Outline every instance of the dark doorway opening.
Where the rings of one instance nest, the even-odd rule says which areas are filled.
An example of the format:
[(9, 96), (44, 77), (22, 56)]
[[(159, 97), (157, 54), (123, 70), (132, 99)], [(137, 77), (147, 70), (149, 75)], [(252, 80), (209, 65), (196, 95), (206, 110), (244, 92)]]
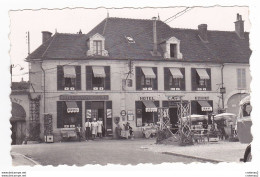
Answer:
[(171, 107), (170, 106), (169, 111), (170, 122), (172, 126), (172, 132), (175, 133), (178, 131), (178, 120), (177, 107)]

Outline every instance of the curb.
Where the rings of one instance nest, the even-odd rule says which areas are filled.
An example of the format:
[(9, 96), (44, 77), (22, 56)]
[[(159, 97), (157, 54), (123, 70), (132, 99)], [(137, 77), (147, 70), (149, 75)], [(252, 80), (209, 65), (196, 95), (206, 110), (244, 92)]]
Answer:
[(222, 161), (216, 160), (204, 158), (193, 156), (180, 154), (176, 153), (168, 152), (162, 152), (162, 154), (164, 154), (176, 156), (188, 158), (200, 160), (209, 162), (214, 163), (219, 163), (224, 161)]
[(18, 153), (14, 152), (12, 153), (10, 154), (14, 156), (18, 155), (16, 156), (21, 156), (27, 160), (33, 163), (35, 164), (33, 165), (41, 165), (41, 164), (34, 160), (30, 158), (25, 155)]

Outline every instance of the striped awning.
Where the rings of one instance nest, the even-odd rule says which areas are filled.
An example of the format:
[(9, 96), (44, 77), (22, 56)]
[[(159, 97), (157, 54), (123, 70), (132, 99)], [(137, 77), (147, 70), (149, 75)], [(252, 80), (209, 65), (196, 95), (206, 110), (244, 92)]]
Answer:
[(145, 100), (143, 101), (142, 101), (146, 108), (145, 109), (146, 112), (157, 112), (157, 107), (155, 105), (153, 101)]
[(207, 102), (209, 101), (198, 101), (198, 102), (201, 107), (201, 111), (212, 111), (212, 106)]
[(197, 72), (201, 80), (202, 79), (210, 79), (210, 78), (206, 70), (207, 69), (196, 69)]
[(76, 102), (74, 101), (66, 101), (67, 111), (67, 113), (78, 113), (79, 111), (79, 109)]
[(145, 76), (145, 78), (150, 79), (148, 78), (152, 79), (155, 79), (156, 77), (155, 73), (154, 73), (152, 68), (148, 67), (143, 67), (141, 68), (143, 72), (143, 73)]
[(64, 77), (65, 78), (76, 78), (76, 75), (75, 66), (65, 65), (64, 67), (63, 65)]
[(103, 66), (93, 66), (92, 68), (94, 76), (94, 77), (99, 78), (105, 78), (106, 76), (105, 71)]
[(181, 72), (179, 68), (169, 68), (169, 69), (171, 73), (173, 78), (180, 79), (182, 79), (183, 78), (183, 74)]

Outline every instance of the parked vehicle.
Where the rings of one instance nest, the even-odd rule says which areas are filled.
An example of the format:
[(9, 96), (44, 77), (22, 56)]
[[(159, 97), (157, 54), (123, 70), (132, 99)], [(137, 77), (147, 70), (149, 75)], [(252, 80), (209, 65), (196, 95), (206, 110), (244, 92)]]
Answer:
[(247, 162), (251, 161), (252, 157), (251, 152), (251, 145), (252, 139), (251, 128), (252, 124), (251, 115), (252, 107), (250, 103), (250, 96), (247, 96), (241, 100), (239, 106), (240, 106), (239, 113), (237, 119), (237, 132), (240, 143), (247, 144), (249, 144), (246, 149), (244, 155), (243, 161), (246, 162)]

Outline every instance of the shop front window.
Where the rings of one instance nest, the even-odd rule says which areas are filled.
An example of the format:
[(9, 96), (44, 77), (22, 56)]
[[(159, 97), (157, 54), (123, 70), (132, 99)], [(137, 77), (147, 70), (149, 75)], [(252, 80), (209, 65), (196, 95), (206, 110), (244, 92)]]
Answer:
[(159, 102), (157, 101), (136, 101), (136, 126), (138, 127), (142, 126), (153, 125), (157, 124), (158, 120), (157, 107), (159, 107)]
[(58, 101), (57, 104), (57, 128), (74, 128), (79, 124), (81, 127), (82, 123), (82, 105), (81, 101), (76, 101), (78, 102), (72, 101)]

